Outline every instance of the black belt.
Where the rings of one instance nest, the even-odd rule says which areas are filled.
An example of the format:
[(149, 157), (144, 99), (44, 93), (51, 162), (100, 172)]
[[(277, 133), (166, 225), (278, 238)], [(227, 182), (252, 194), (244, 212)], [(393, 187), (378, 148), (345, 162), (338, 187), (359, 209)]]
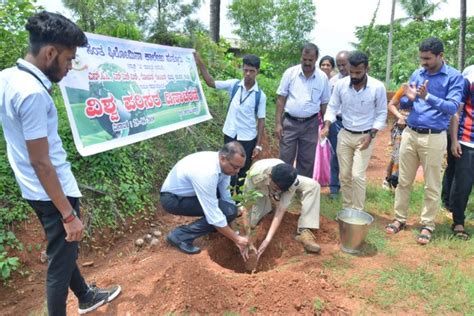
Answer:
[(409, 126), (408, 126), (410, 129), (420, 134), (439, 134), (445, 131), (445, 130), (432, 129), (424, 128), (417, 128)]
[(336, 118), (337, 120), (342, 122), (342, 116), (340, 115), (336, 115)]
[(318, 113), (315, 114), (311, 116), (303, 118), (298, 118), (290, 115), (289, 113), (285, 112), (284, 115), (289, 119), (300, 122), (304, 122), (308, 121), (317, 117)]
[(353, 134), (366, 134), (370, 132), (371, 130), (371, 129), (363, 131), (353, 131), (346, 128), (343, 128), (347, 131)]

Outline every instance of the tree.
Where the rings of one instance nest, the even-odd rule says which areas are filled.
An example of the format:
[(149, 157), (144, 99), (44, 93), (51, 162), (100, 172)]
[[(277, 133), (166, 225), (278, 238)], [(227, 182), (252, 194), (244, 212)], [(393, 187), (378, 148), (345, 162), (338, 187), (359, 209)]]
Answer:
[(434, 3), (430, 0), (400, 0), (400, 3), (404, 9), (411, 19), (421, 22), (429, 18), (439, 7), (441, 3), (445, 3), (447, 0), (442, 0), (438, 2)]
[(129, 0), (85, 0), (81, 1), (71, 0), (62, 0), (65, 7), (70, 9), (77, 18), (76, 22), (84, 31), (124, 38), (139, 40), (143, 38), (142, 33), (138, 27), (138, 15), (132, 8), (131, 4)]
[(466, 19), (467, 21), (466, 12), (467, 11), (466, 4), (466, 0), (460, 0), (460, 18), (459, 37), (458, 58), (458, 68), (461, 72), (464, 68), (465, 64), (465, 51), (466, 31)]
[(24, 55), (28, 46), (28, 33), (25, 29), (26, 20), (35, 13), (35, 7), (28, 1), (19, 1), (9, 0), (4, 4), (0, 4), (0, 69), (12, 66), (18, 58)]
[(287, 64), (299, 59), (300, 51), (298, 48), (307, 40), (307, 37), (314, 27), (315, 21), (315, 12), (316, 8), (311, 0), (234, 0), (229, 7), (228, 16), (237, 28), (235, 32), (242, 40), (243, 48), (249, 51), (260, 55), (265, 54), (271, 55), (271, 60), (281, 61)]
[(220, 33), (220, 0), (211, 0), (210, 3), (210, 37), (214, 42), (218, 42), (219, 41)]
[(132, 0), (132, 4), (133, 10), (139, 15), (139, 25), (152, 41), (163, 44), (172, 45), (176, 44), (176, 34), (185, 34), (190, 35), (195, 32), (205, 30), (204, 26), (196, 19), (190, 17), (200, 6), (203, 0), (182, 1), (184, 0)]
[[(399, 21), (395, 20), (393, 27), (393, 38), (394, 36), (392, 55), (393, 61), (391, 69), (391, 86), (388, 88), (393, 88), (408, 80), (412, 72), (419, 67), (419, 47), (420, 42), (427, 38), (435, 36), (439, 38), (444, 44), (444, 58), (448, 64), (455, 65), (458, 57), (459, 25), (459, 19), (445, 19), (443, 20), (428, 20), (423, 22), (413, 21), (405, 25)], [(370, 26), (356, 27), (356, 36), (359, 43), (365, 42), (366, 47), (370, 50), (370, 75), (382, 81), (386, 72), (386, 55), (388, 44), (389, 24), (386, 25), (375, 25), (369, 41), (366, 41), (367, 30)], [(474, 17), (468, 17), (466, 25), (466, 41), (465, 45), (466, 55), (466, 64), (474, 64)], [(356, 43), (356, 47), (362, 45)]]
[(391, 18), (390, 23), (390, 27), (388, 44), (387, 55), (386, 73), (385, 80), (385, 85), (387, 89), (388, 89), (390, 85), (391, 65), (392, 60), (393, 38), (393, 29), (395, 13), (396, 4), (396, 0), (392, 0)]

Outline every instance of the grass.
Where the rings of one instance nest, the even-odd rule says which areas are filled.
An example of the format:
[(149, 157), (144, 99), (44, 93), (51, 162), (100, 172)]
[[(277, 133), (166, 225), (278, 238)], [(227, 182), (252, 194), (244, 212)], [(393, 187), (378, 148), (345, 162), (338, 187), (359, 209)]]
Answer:
[[(445, 211), (441, 211), (436, 220), (436, 230), (429, 245), (423, 247), (416, 244), (415, 238), (419, 231), (414, 228), (410, 234), (403, 233), (398, 236), (387, 236), (384, 230), (385, 223), (393, 217), (394, 194), (369, 183), (367, 188), (366, 211), (374, 216), (376, 222), (369, 228), (361, 255), (353, 256), (342, 253), (336, 253), (323, 262), (323, 267), (331, 278), (338, 281), (350, 294), (361, 300), (360, 312), (372, 310), (379, 310), (385, 313), (446, 314), (465, 314), (474, 315), (474, 267), (471, 262), (474, 255), (474, 238), (464, 242), (452, 237), (451, 226), (452, 220), (445, 216)], [(423, 203), (424, 190), (422, 184), (417, 184), (413, 187), (409, 208), (409, 222), (418, 222)], [(342, 209), (342, 198), (332, 200), (322, 194), (321, 201), (321, 214), (330, 219), (335, 219), (338, 211)], [(472, 234), (473, 214), (469, 210), (466, 214), (466, 230)], [(362, 260), (369, 260), (377, 255), (377, 263), (374, 267), (366, 266)], [(474, 205), (474, 194), (472, 194), (467, 209), (472, 210)], [(314, 302), (315, 315), (318, 310)]]

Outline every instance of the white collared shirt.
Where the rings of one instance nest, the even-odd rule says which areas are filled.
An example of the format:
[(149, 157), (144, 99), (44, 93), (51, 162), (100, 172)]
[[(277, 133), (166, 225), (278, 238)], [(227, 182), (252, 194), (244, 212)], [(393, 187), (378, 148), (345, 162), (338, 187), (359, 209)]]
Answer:
[[(244, 80), (240, 81), (236, 79), (230, 79), (232, 80), (220, 81), (215, 81), (216, 89), (226, 89), (230, 97), (235, 84), (238, 83), (239, 88), (230, 103), (225, 122), (222, 130), (224, 134), (232, 138), (237, 138), (237, 140), (248, 141), (255, 139), (257, 135), (257, 119), (255, 113), (256, 92), (260, 90), (256, 81), (254, 85), (249, 91), (245, 87)], [(265, 118), (266, 114), (266, 96), (262, 90), (258, 106), (257, 117), (260, 118)]]
[(342, 117), (342, 123), (345, 129), (356, 131), (365, 131), (373, 128), (379, 130), (385, 127), (387, 115), (387, 104), (386, 91), (383, 83), (367, 75), (367, 85), (357, 92), (350, 83), (350, 75), (338, 80), (336, 84), (324, 117), (324, 121), (329, 121), (332, 123), (336, 121), (336, 114), (341, 111)]
[(230, 176), (224, 174), (220, 168), (218, 152), (198, 152), (187, 156), (180, 160), (172, 169), (165, 180), (161, 188), (161, 192), (167, 192), (172, 193), (178, 196), (189, 197), (196, 196), (202, 206), (207, 222), (212, 225), (219, 227), (224, 227), (228, 225), (226, 217), (223, 212), (219, 209), (217, 195), (217, 190), (219, 191), (221, 199), (235, 204), (231, 197), (229, 189), (230, 183)]
[(294, 117), (300, 118), (304, 118), (312, 116), (320, 111), (320, 105), (329, 103), (330, 96), (330, 90), (327, 75), (319, 69), (317, 67), (312, 76), (306, 78), (302, 70), (301, 65), (295, 65), (295, 66), (288, 68), (284, 73), (277, 91), (278, 95), (286, 97), (285, 107), (284, 111)]
[(7, 153), (9, 161), (21, 190), (23, 198), (35, 201), (51, 201), (39, 180), (30, 162), (26, 141), (38, 139), (47, 137), (49, 148), (49, 158), (55, 170), (65, 196), (76, 197), (81, 196), (77, 183), (71, 170), (71, 165), (67, 160), (67, 156), (58, 133), (58, 119), (57, 110), (51, 97), (46, 89), (51, 87), (51, 82), (40, 69), (23, 59), (18, 59), (17, 63), (26, 68), (38, 77), (38, 80), (31, 74), (15, 67), (6, 69), (0, 73), (0, 115), (3, 126), (3, 132), (7, 145)]

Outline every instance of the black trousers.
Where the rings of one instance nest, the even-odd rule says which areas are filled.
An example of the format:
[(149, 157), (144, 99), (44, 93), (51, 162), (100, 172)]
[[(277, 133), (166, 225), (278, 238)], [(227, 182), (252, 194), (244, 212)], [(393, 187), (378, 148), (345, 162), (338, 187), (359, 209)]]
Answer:
[[(162, 192), (160, 195), (160, 201), (163, 207), (167, 212), (175, 215), (188, 216), (204, 216), (192, 223), (187, 225), (183, 225), (176, 228), (170, 233), (178, 240), (182, 242), (191, 243), (197, 238), (212, 232), (216, 231), (215, 227), (207, 222), (201, 205), (197, 197), (183, 197), (167, 192)], [(236, 206), (232, 203), (219, 199), (218, 201), (219, 209), (223, 212), (227, 219), (227, 223), (229, 224), (236, 218), (237, 212)]]
[(238, 141), (243, 147), (245, 151), (246, 155), (246, 159), (244, 167), (240, 169), (239, 173), (235, 176), (231, 176), (231, 186), (235, 188), (235, 185), (242, 186), (247, 172), (250, 168), (252, 160), (252, 154), (257, 142), (257, 138), (249, 141), (244, 141), (224, 135), (224, 144), (234, 141)]
[[(80, 302), (87, 302), (91, 300), (93, 294), (89, 292), (89, 288), (81, 274), (76, 263), (78, 256), (78, 242), (68, 242), (65, 240), (66, 234), (62, 221), (62, 215), (51, 201), (38, 201), (26, 200), (34, 210), (38, 217), (44, 229), (48, 243), (47, 247), (48, 265), (46, 281), (46, 285), (48, 312), (50, 316), (62, 315), (66, 315), (66, 303), (69, 287), (73, 292)], [(80, 209), (80, 203), (78, 198), (67, 197), (73, 207), (79, 215)]]
[(454, 179), (456, 159), (451, 152), (451, 140), (448, 132), (447, 151), (447, 166), (444, 172), (442, 183), (442, 192), (441, 194), (443, 206), (447, 209), (451, 211), (451, 203), (450, 199), (453, 181)]
[(461, 157), (457, 159), (455, 165), (454, 179), (452, 186), (450, 198), (450, 204), (453, 215), (453, 223), (456, 225), (464, 225), (465, 217), (465, 210), (467, 205), (474, 181), (474, 149), (463, 145), (461, 145), (462, 153)]

